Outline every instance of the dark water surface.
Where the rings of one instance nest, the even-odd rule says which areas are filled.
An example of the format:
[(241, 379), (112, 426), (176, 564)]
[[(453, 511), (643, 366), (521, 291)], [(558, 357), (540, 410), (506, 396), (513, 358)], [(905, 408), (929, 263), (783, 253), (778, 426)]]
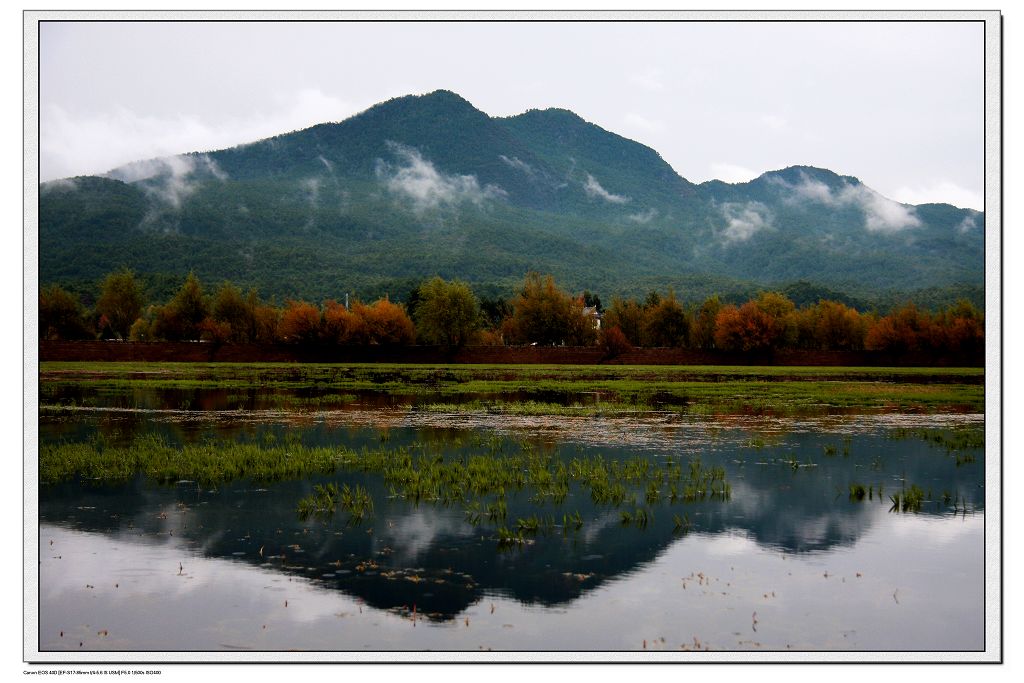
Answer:
[[(984, 449), (975, 441), (955, 442), (954, 435), (983, 429), (982, 415), (838, 415), (802, 418), (696, 416), (667, 412), (603, 416), (516, 416), (419, 410), (410, 401), (347, 395), (326, 399), (306, 409), (281, 408), (270, 393), (244, 403), (222, 391), (192, 391), (189, 396), (91, 395), (62, 408), (41, 406), (40, 442), (81, 441), (101, 436), (110, 443), (156, 432), (175, 444), (217, 439), (373, 448), (416, 446), (447, 456), (540, 449), (562, 459), (597, 455), (620, 462), (639, 454), (656, 460), (699, 457), (706, 466), (724, 466), (732, 496), (691, 502), (644, 501), (621, 507), (593, 503), (588, 492), (574, 487), (561, 502), (530, 500), (530, 491), (508, 492), (508, 523), (535, 515), (555, 522), (517, 544), (502, 546), (495, 523), (468, 515), (465, 506), (402, 500), (373, 474), (344, 472), (273, 483), (237, 481), (211, 488), (188, 481), (162, 487), (140, 478), (117, 486), (78, 481), (40, 488), (40, 650), (52, 650), (520, 650), (981, 650), (984, 646)], [(298, 501), (326, 482), (365, 487), (374, 501), (374, 514), (357, 521), (344, 512), (303, 520), (297, 512)], [(925, 495), (916, 511), (894, 510), (890, 496), (916, 485)], [(622, 513), (646, 511), (647, 523), (624, 523)], [(577, 512), (584, 523), (577, 528), (562, 521)], [(861, 499), (850, 492), (856, 483), (871, 491)]]

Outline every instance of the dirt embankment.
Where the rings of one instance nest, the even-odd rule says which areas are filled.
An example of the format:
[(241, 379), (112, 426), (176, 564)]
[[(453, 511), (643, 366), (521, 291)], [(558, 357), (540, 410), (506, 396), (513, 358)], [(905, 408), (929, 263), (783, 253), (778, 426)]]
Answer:
[(848, 352), (830, 351), (781, 351), (751, 354), (660, 348), (637, 349), (612, 356), (602, 349), (587, 347), (468, 347), (456, 350), (433, 347), (304, 347), (296, 345), (238, 345), (182, 342), (40, 341), (39, 346), (39, 361), (176, 362), (337, 362), (444, 363), (488, 364), (617, 364), (640, 365), (740, 365), (956, 367), (984, 367), (984, 354), (893, 353), (873, 351)]

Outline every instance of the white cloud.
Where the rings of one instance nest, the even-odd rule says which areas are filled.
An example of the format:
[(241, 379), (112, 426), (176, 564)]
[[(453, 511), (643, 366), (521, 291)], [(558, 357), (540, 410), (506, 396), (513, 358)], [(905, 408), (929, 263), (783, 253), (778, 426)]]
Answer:
[(659, 214), (656, 208), (649, 208), (648, 210), (629, 215), (627, 219), (643, 224), (647, 224)]
[(320, 179), (313, 177), (300, 181), (300, 185), (306, 195), (307, 199), (311, 206), (316, 206), (319, 199), (319, 192), (321, 185)]
[(759, 173), (750, 169), (736, 165), (724, 163), (711, 163), (711, 177), (727, 183), (738, 183), (747, 182), (759, 176)]
[(618, 195), (608, 192), (592, 175), (588, 173), (586, 182), (584, 185), (584, 189), (588, 196), (601, 198), (611, 203), (621, 204), (629, 202), (630, 198), (626, 196)]
[(984, 209), (984, 197), (982, 192), (969, 189), (947, 180), (941, 180), (930, 184), (912, 187), (902, 186), (893, 192), (893, 197), (899, 201), (907, 204), (946, 203), (958, 207), (979, 210)]
[(759, 202), (747, 202), (743, 204), (737, 203), (725, 203), (720, 206), (720, 210), (727, 224), (721, 234), (727, 243), (746, 240), (762, 230), (771, 228), (771, 214), (765, 205)]
[(863, 185), (847, 185), (839, 194), (841, 203), (852, 203), (860, 206), (865, 215), (865, 226), (869, 231), (878, 232), (897, 232), (907, 228), (921, 226), (921, 221), (917, 217), (912, 207), (906, 206), (884, 197), (878, 193)]
[(377, 176), (383, 180), (388, 190), (412, 200), (415, 210), (435, 208), (441, 205), (456, 204), (468, 201), (478, 205), (485, 201), (506, 197), (508, 192), (491, 184), (482, 188), (474, 175), (448, 175), (441, 172), (417, 150), (394, 142), (387, 142), (388, 147), (402, 163), (395, 167), (378, 159)]
[(123, 106), (89, 115), (74, 115), (58, 105), (45, 105), (40, 112), (40, 177), (43, 181), (76, 175), (104, 173), (118, 166), (142, 159), (168, 156), (195, 151), (220, 149), (254, 141), (328, 121), (339, 121), (357, 112), (356, 108), (315, 88), (279, 95), (270, 109), (251, 114), (245, 118), (234, 118), (212, 121), (185, 114), (148, 117)]
[(504, 155), (499, 155), (499, 159), (511, 167), (530, 175), (534, 174), (534, 170), (532, 166), (516, 157), (510, 158)]
[(789, 188), (793, 194), (786, 200), (792, 203), (796, 203), (800, 201), (816, 201), (828, 205), (835, 206), (837, 202), (829, 186), (823, 182), (812, 179), (805, 174), (800, 173), (801, 181), (795, 185), (789, 184), (779, 178), (773, 177), (772, 182), (781, 184)]
[(183, 200), (198, 188), (194, 176), (198, 174), (210, 175), (222, 181), (228, 177), (217, 165), (215, 161), (206, 155), (200, 155), (181, 155), (133, 162), (120, 167), (106, 174), (110, 177), (128, 183), (147, 181), (142, 187), (148, 192), (174, 207), (179, 208)]
[(979, 228), (978, 224), (975, 217), (970, 215), (965, 217), (957, 227), (957, 231), (962, 234), (965, 234)]
[(793, 203), (812, 201), (834, 207), (855, 206), (864, 213), (865, 229), (874, 232), (896, 232), (921, 225), (921, 221), (916, 215), (913, 207), (904, 205), (889, 199), (862, 184), (851, 184), (844, 180), (841, 188), (834, 190), (824, 183), (811, 178), (801, 171), (799, 183), (792, 184), (775, 176), (771, 181), (787, 189), (791, 192), (786, 201)]
[(44, 193), (53, 190), (58, 189), (66, 191), (70, 191), (77, 190), (77, 182), (72, 178), (64, 178), (47, 182), (40, 187), (40, 191)]

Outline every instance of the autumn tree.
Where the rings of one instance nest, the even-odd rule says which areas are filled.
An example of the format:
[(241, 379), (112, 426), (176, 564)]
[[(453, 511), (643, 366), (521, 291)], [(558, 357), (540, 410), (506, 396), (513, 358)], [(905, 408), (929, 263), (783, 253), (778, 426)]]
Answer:
[(342, 304), (334, 300), (329, 300), (324, 303), (322, 321), (323, 326), (322, 333), (323, 340), (328, 343), (346, 345), (354, 345), (366, 343), (368, 336), (366, 324), (362, 317), (351, 311)]
[(909, 303), (877, 320), (868, 330), (865, 340), (865, 348), (872, 350), (882, 350), (899, 353), (916, 351), (928, 349), (935, 336), (934, 321), (928, 313), (919, 309), (913, 303)]
[(759, 352), (795, 345), (797, 334), (797, 322), (794, 304), (786, 296), (772, 292), (766, 292), (738, 307), (731, 305), (723, 307), (716, 317), (714, 340), (717, 348), (730, 351)]
[(966, 353), (979, 353), (984, 351), (984, 316), (974, 305), (965, 300), (961, 300), (941, 313), (935, 320), (940, 336), (935, 343), (942, 348), (953, 352)]
[(619, 327), (615, 326), (609, 327), (602, 327), (600, 335), (600, 343), (609, 358), (613, 358), (633, 350), (633, 346), (629, 340)]
[(132, 325), (141, 313), (144, 302), (144, 296), (141, 287), (132, 271), (125, 269), (108, 275), (102, 283), (100, 296), (96, 304), (96, 311), (100, 319), (100, 331), (104, 336), (111, 334), (121, 339), (127, 339)]
[(773, 322), (770, 316), (758, 307), (751, 300), (739, 307), (730, 304), (723, 307), (716, 316), (714, 339), (716, 348), (728, 351), (763, 351), (771, 348), (775, 338)]
[(209, 314), (210, 307), (199, 280), (191, 271), (183, 284), (169, 303), (157, 310), (153, 330), (154, 335), (167, 340), (175, 341), (200, 339), (204, 322)]
[(279, 333), (284, 342), (310, 344), (319, 341), (321, 333), (321, 312), (316, 306), (304, 301), (288, 300), (281, 316), (279, 327)]
[(366, 342), (371, 344), (390, 345), (408, 345), (414, 343), (416, 335), (415, 326), (403, 307), (384, 298), (371, 305), (365, 305), (357, 302), (353, 306), (353, 311), (362, 321), (365, 327)]
[(467, 343), (475, 332), (479, 329), (481, 316), (479, 303), (468, 284), (457, 280), (449, 283), (439, 277), (434, 277), (419, 288), (419, 300), (413, 312), (418, 335), (425, 343), (453, 347), (459, 347)]
[(63, 340), (86, 339), (93, 336), (84, 310), (78, 297), (68, 292), (56, 284), (42, 289), (39, 294), (39, 339), (59, 339)]

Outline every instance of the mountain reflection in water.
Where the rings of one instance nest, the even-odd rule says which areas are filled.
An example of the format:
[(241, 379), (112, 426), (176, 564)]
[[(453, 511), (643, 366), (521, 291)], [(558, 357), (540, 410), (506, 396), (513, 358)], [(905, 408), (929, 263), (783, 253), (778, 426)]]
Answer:
[[(188, 482), (158, 487), (139, 478), (126, 485), (110, 486), (75, 481), (41, 489), (39, 518), (45, 523), (147, 543), (174, 541), (208, 557), (247, 563), (289, 576), (307, 578), (328, 589), (342, 591), (381, 609), (412, 610), (437, 620), (451, 620), (486, 595), (501, 595), (526, 604), (562, 606), (615, 579), (640, 571), (686, 534), (695, 538), (742, 537), (766, 550), (784, 555), (825, 554), (855, 545), (872, 527), (904, 513), (890, 512), (889, 494), (913, 483), (932, 494), (918, 515), (949, 519), (983, 513), (983, 457), (959, 467), (947, 453), (912, 435), (894, 440), (890, 423), (863, 421), (856, 429), (840, 420), (829, 424), (792, 421), (781, 430), (778, 422), (761, 422), (759, 431), (751, 431), (751, 423), (696, 421), (668, 431), (658, 426), (654, 449), (677, 442), (691, 448), (698, 442), (704, 463), (725, 466), (732, 489), (731, 499), (669, 504), (663, 501), (647, 506), (651, 513), (646, 525), (623, 524), (619, 508), (596, 504), (575, 485), (561, 504), (530, 502), (527, 492), (508, 492), (508, 524), (535, 514), (553, 518), (556, 528), (526, 538), (525, 544), (502, 549), (496, 539), (496, 524), (470, 522), (462, 507), (396, 499), (377, 476), (348, 472), (269, 484), (236, 480), (211, 490)], [(364, 486), (374, 499), (375, 514), (354, 525), (340, 509), (328, 519), (300, 520), (296, 504), (318, 484), (329, 482)], [(385, 434), (388, 448), (426, 441), (449, 455), (473, 450), (466, 430), (423, 426), (390, 428)], [(321, 422), (301, 431), (303, 444), (343, 443), (349, 447), (380, 446), (383, 432), (373, 427), (337, 427)], [(608, 460), (624, 460), (637, 452), (630, 443), (592, 445), (584, 440), (547, 445), (562, 457), (599, 453)], [(848, 488), (854, 481), (872, 487), (871, 499), (852, 500)], [(579, 512), (584, 522), (579, 530), (561, 528), (562, 515)], [(258, 439), (262, 430), (295, 431), (295, 425), (259, 424), (250, 436)], [(101, 430), (100, 422), (79, 421), (78, 430)], [(956, 506), (941, 502), (942, 493), (955, 495)], [(685, 515), (690, 527), (681, 530), (676, 519)]]

